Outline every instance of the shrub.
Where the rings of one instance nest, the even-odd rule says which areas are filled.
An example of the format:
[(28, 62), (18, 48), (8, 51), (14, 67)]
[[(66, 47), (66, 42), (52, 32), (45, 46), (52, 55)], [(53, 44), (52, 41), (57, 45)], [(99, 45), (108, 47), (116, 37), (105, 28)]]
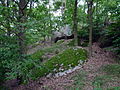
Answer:
[(12, 45), (7, 44), (5, 45), (4, 46), (0, 48), (0, 78), (1, 76), (0, 81), (1, 82), (5, 81), (6, 77), (6, 73), (11, 71), (11, 70), (15, 64), (15, 63), (12, 62), (17, 62), (17, 61), (19, 57), (17, 52), (16, 54), (17, 50), (16, 45), (10, 44)]

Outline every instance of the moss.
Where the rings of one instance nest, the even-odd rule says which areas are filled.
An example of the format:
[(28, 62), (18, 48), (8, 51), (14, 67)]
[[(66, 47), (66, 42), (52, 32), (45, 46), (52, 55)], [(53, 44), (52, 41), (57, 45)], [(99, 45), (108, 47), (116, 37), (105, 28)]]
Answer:
[[(54, 45), (53, 46), (41, 49), (30, 55), (30, 57), (34, 60), (42, 60), (43, 59), (42, 56), (46, 53), (51, 53), (56, 52), (54, 51), (61, 49), (59, 50), (64, 50), (66, 47), (66, 45), (61, 46), (61, 45), (56, 44)], [(61, 42), (62, 42), (62, 41), (61, 40)]]
[(62, 69), (66, 70), (70, 68), (71, 67), (73, 67), (79, 64), (79, 61), (82, 60), (84, 62), (87, 58), (87, 54), (86, 50), (85, 50), (81, 48), (72, 48), (68, 49), (57, 55), (53, 57), (46, 62), (42, 63), (42, 67), (38, 68), (36, 68), (33, 70), (32, 71), (33, 78), (35, 78), (43, 76), (48, 74), (51, 73), (59, 72), (60, 71), (59, 68), (62, 67)]
[(42, 50), (38, 50), (38, 51), (32, 54), (31, 57), (33, 60), (42, 60), (42, 56), (44, 55), (44, 51)]

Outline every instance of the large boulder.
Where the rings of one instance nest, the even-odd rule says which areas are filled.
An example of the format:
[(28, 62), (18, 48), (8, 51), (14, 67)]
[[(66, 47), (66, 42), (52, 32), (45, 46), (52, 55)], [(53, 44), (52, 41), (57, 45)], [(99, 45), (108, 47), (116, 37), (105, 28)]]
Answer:
[(74, 38), (74, 35), (70, 32), (73, 30), (71, 30), (69, 25), (66, 25), (63, 27), (58, 31), (54, 31), (53, 34), (53, 39), (55, 43), (59, 40), (64, 39), (70, 39)]

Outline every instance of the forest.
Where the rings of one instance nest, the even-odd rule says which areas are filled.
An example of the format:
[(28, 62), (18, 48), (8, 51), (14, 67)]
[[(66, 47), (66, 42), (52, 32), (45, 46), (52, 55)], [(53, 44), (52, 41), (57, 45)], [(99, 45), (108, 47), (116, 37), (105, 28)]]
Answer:
[(0, 0), (0, 90), (120, 90), (120, 0)]

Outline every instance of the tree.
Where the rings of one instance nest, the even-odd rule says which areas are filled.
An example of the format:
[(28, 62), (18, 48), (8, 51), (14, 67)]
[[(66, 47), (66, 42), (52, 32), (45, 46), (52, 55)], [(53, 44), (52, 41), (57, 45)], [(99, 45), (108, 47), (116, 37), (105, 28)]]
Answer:
[(93, 56), (92, 55), (92, 35), (93, 23), (92, 19), (93, 9), (93, 0), (87, 0), (88, 12), (88, 23), (89, 27), (88, 25), (89, 31), (89, 57)]
[[(22, 55), (26, 53), (25, 37), (25, 27), (24, 26), (19, 24), (18, 27), (18, 31), (19, 29), (18, 34), (18, 42), (20, 50), (19, 49), (20, 55)], [(18, 4), (19, 8), (19, 12), (18, 10), (19, 14), (18, 22), (21, 23), (25, 22), (27, 17), (26, 18), (26, 14), (25, 10), (27, 7), (28, 2), (29, 4), (29, 0), (28, 1), (24, 0), (20, 0)]]
[(74, 37), (75, 43), (74, 43), (76, 47), (78, 45), (78, 41), (77, 28), (77, 23), (78, 25), (77, 18), (77, 6), (78, 2), (79, 1), (75, 0), (74, 6), (74, 10), (73, 21), (74, 24), (73, 25)]

